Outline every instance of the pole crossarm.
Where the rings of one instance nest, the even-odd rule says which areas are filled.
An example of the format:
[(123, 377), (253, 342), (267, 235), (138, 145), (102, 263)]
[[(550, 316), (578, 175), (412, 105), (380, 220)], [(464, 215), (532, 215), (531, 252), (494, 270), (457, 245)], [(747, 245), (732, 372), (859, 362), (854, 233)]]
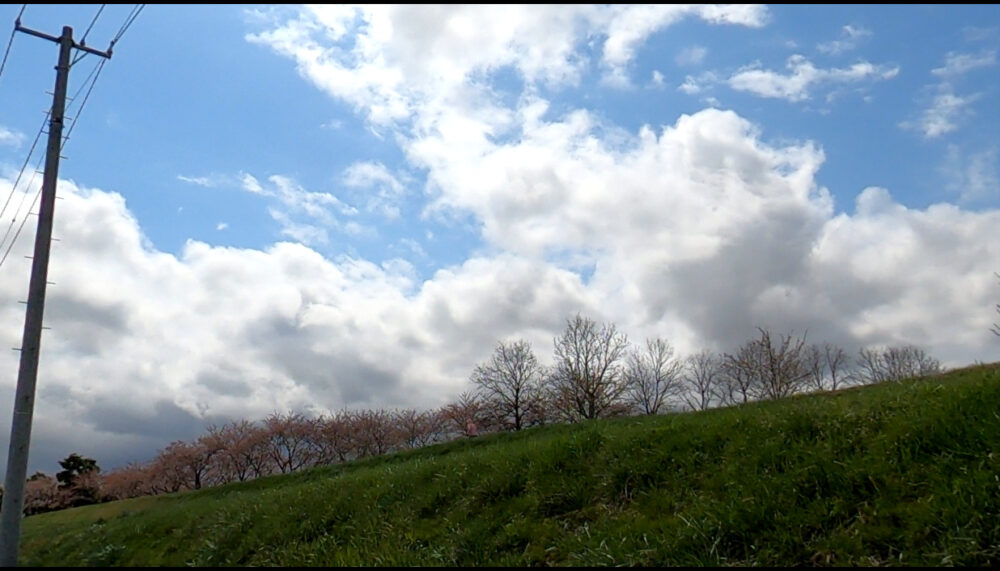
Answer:
[[(58, 44), (62, 42), (62, 38), (54, 36), (22, 26), (19, 21), (15, 23), (15, 30), (47, 40), (51, 41)], [(101, 51), (71, 40), (71, 47), (92, 54), (109, 59), (111, 58), (112, 52), (110, 48), (106, 51)]]

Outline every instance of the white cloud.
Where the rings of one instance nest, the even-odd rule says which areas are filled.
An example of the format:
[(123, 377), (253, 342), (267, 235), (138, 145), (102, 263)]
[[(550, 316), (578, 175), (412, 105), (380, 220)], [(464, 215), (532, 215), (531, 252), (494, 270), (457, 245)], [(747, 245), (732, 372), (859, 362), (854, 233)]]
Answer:
[[(986, 347), (990, 315), (982, 309), (989, 307), (991, 265), (998, 259), (998, 246), (983, 238), (1000, 220), (1000, 210), (969, 212), (949, 204), (935, 204), (924, 210), (908, 209), (894, 202), (885, 189), (868, 188), (857, 198), (857, 214), (837, 216), (826, 224), (818, 242), (815, 259), (817, 280), (839, 275), (847, 277), (848, 283), (829, 285), (824, 297), (834, 304), (838, 296), (853, 296), (854, 311), (844, 314), (846, 330), (853, 338), (866, 342), (914, 343), (932, 347), (934, 352), (962, 363), (990, 357), (977, 357), (965, 347)], [(954, 280), (941, 276), (942, 272), (953, 273)]]
[(990, 67), (996, 65), (996, 50), (990, 50), (988, 51), (983, 51), (978, 54), (973, 54), (949, 52), (946, 57), (945, 65), (941, 67), (932, 69), (931, 73), (940, 77), (947, 78), (952, 78), (967, 73), (972, 70), (984, 67)]
[[(764, 145), (754, 127), (731, 112), (707, 110), (682, 118), (659, 134), (645, 127), (632, 142), (612, 145), (596, 136), (605, 127), (581, 110), (551, 122), (526, 121), (522, 139), (508, 144), (482, 147), (470, 153), (454, 153), (441, 140), (415, 140), (408, 153), (430, 171), (432, 184), (440, 193), (437, 207), (473, 213), (482, 223), (484, 237), (497, 248), (543, 259), (567, 268), (589, 265), (595, 268), (587, 289), (605, 292), (606, 310), (635, 329), (675, 331), (681, 347), (729, 347), (761, 324), (789, 327), (851, 346), (863, 341), (918, 342), (948, 349), (958, 362), (973, 354), (935, 331), (936, 309), (926, 319), (900, 317), (934, 301), (929, 291), (945, 286), (948, 278), (911, 284), (887, 272), (879, 278), (907, 296), (910, 306), (893, 302), (897, 312), (885, 325), (866, 324), (872, 309), (890, 303), (881, 290), (870, 287), (847, 267), (839, 249), (847, 234), (828, 239), (830, 225), (854, 224), (875, 213), (875, 194), (863, 195), (859, 217), (832, 217), (832, 203), (825, 189), (815, 187), (814, 176), (823, 160), (822, 152), (810, 143), (779, 148)], [(948, 264), (966, 264), (957, 272), (973, 280), (997, 254), (983, 251), (978, 237), (1000, 219), (1000, 212), (990, 211), (981, 215), (960, 213), (975, 229), (948, 243), (951, 253), (967, 240), (976, 253)], [(963, 334), (979, 352), (988, 341), (978, 308), (955, 293), (949, 319), (957, 319), (968, 332)], [(904, 212), (900, 225), (951, 211), (939, 206), (920, 214), (901, 207), (886, 195), (880, 204), (887, 210)], [(942, 225), (936, 223), (919, 227), (927, 237), (906, 244), (908, 259), (918, 256)], [(798, 301), (779, 303), (775, 292), (786, 292)], [(942, 251), (935, 264), (949, 257)]]
[(961, 202), (983, 201), (987, 203), (1000, 203), (1000, 148), (995, 146), (967, 154), (962, 152), (957, 145), (949, 144), (945, 161), (941, 170), (945, 176), (948, 190), (958, 195)]
[(16, 147), (20, 147), (24, 139), (23, 133), (12, 130), (0, 124), (0, 145), (3, 145)]
[(221, 222), (216, 225), (216, 229), (220, 231), (228, 228), (228, 224), (224, 222)]
[(759, 5), (505, 5), (501, 7), (481, 5), (382, 5), (350, 7), (321, 5), (307, 7), (293, 18), (277, 21), (272, 29), (246, 37), (295, 60), (300, 73), (328, 93), (355, 106), (375, 125), (391, 125), (411, 119), (421, 106), (442, 105), (456, 94), (456, 89), (484, 73), (511, 66), (528, 84), (575, 85), (587, 60), (575, 50), (581, 43), (602, 37), (601, 61), (607, 82), (623, 86), (629, 84), (626, 69), (634, 57), (636, 48), (654, 33), (690, 16), (710, 23), (760, 27), (767, 22), (767, 8)]
[(967, 118), (973, 114), (972, 104), (981, 97), (981, 93), (974, 93), (964, 96), (956, 95), (954, 81), (963, 75), (973, 70), (984, 67), (990, 67), (996, 64), (996, 50), (972, 54), (949, 52), (946, 57), (944, 66), (932, 69), (931, 73), (941, 78), (939, 83), (926, 86), (924, 90), (935, 93), (930, 103), (924, 110), (918, 120), (901, 122), (900, 127), (916, 129), (922, 132), (925, 138), (934, 138), (957, 130), (962, 120)]
[(675, 59), (676, 63), (683, 66), (690, 66), (699, 65), (703, 63), (708, 51), (705, 47), (696, 45), (686, 48), (679, 53)]
[(914, 128), (922, 132), (925, 138), (935, 138), (958, 129), (960, 121), (972, 113), (970, 105), (978, 99), (978, 94), (972, 94), (965, 97), (954, 95), (949, 84), (937, 85), (938, 93), (934, 96), (930, 105), (923, 112), (917, 122), (905, 121), (900, 124), (903, 128)]
[(240, 180), (243, 189), (254, 194), (267, 194), (256, 178), (247, 173), (241, 173)]
[(399, 241), (399, 245), (407, 250), (418, 258), (427, 259), (428, 255), (422, 246), (415, 240), (407, 238), (404, 238)]
[(207, 187), (212, 187), (217, 186), (217, 183), (208, 177), (191, 177), (183, 175), (178, 175), (177, 178), (179, 180), (200, 186)]
[(658, 86), (662, 86), (664, 83), (664, 76), (661, 72), (657, 70), (653, 70), (652, 75), (652, 81), (654, 85)]
[(981, 41), (990, 39), (996, 36), (1000, 28), (995, 26), (989, 27), (965, 26), (962, 30), (964, 38), (968, 41)]
[(695, 76), (687, 75), (683, 83), (677, 89), (689, 95), (696, 95), (710, 88), (719, 82), (719, 78), (714, 72), (708, 71)]
[[(307, 7), (296, 18), (285, 21), (272, 30), (248, 36), (249, 40), (267, 45), (296, 61), (301, 74), (335, 97), (345, 100), (360, 110), (376, 125), (388, 125), (411, 118), (416, 108), (429, 100), (448, 98), (456, 88), (476, 73), (511, 65), (529, 82), (573, 83), (578, 79), (580, 62), (574, 52), (577, 25), (598, 9), (584, 6), (504, 6), (502, 10), (479, 5), (381, 5), (349, 7), (323, 5)], [(322, 45), (326, 34), (343, 39), (349, 30), (353, 35), (353, 46)]]
[(273, 175), (267, 178), (273, 184), (273, 189), (267, 192), (272, 196), (276, 196), (290, 211), (303, 213), (312, 218), (323, 220), (332, 220), (331, 210), (335, 210), (343, 215), (351, 216), (357, 213), (357, 209), (344, 203), (331, 193), (308, 191), (289, 177), (278, 175)]
[[(267, 209), (270, 217), (280, 225), (280, 235), (310, 245), (323, 245), (329, 242), (328, 230), (336, 230), (351, 235), (371, 234), (372, 228), (353, 222), (343, 223), (340, 218), (353, 216), (358, 213), (356, 208), (345, 203), (331, 193), (309, 191), (288, 176), (272, 175), (267, 178), (266, 185), (249, 173), (243, 172), (236, 175), (213, 174), (199, 177), (177, 175), (178, 180), (208, 188), (235, 187), (252, 194), (268, 199), (269, 205)], [(228, 224), (219, 224), (218, 230), (224, 229)]]
[(810, 89), (817, 85), (824, 84), (852, 83), (867, 80), (878, 80), (891, 79), (898, 74), (899, 68), (872, 64), (866, 61), (856, 63), (847, 68), (820, 69), (816, 67), (802, 55), (793, 55), (787, 59), (786, 68), (791, 72), (786, 75), (774, 71), (761, 69), (759, 63), (744, 68), (729, 78), (728, 83), (732, 89), (750, 92), (763, 97), (784, 99), (794, 103), (810, 98)]
[(366, 202), (366, 210), (370, 212), (378, 212), (389, 219), (398, 218), (400, 213), (400, 205), (406, 194), (406, 188), (381, 162), (356, 162), (344, 170), (343, 181), (346, 186), (369, 192)]
[(871, 31), (860, 26), (844, 25), (841, 31), (840, 38), (829, 42), (821, 43), (817, 45), (817, 50), (821, 52), (833, 55), (837, 55), (855, 49), (860, 42), (872, 35)]
[(602, 62), (608, 69), (604, 79), (608, 84), (624, 86), (629, 84), (626, 69), (628, 63), (634, 59), (636, 48), (652, 34), (677, 22), (686, 17), (697, 17), (713, 24), (728, 24), (755, 27), (761, 27), (768, 21), (767, 7), (760, 5), (687, 5), (650, 4), (646, 5), (613, 6), (610, 11), (606, 29), (607, 38), (604, 44)]
[(355, 216), (358, 209), (343, 202), (331, 193), (310, 191), (304, 188), (294, 180), (284, 175), (272, 175), (267, 178), (268, 186), (263, 185), (257, 178), (248, 173), (241, 173), (238, 178), (242, 189), (253, 194), (269, 198), (272, 202), (268, 209), (269, 216), (281, 226), (281, 234), (307, 245), (323, 245), (329, 242), (327, 229), (333, 229), (355, 235), (368, 231), (367, 227), (352, 222), (342, 223), (339, 216)]

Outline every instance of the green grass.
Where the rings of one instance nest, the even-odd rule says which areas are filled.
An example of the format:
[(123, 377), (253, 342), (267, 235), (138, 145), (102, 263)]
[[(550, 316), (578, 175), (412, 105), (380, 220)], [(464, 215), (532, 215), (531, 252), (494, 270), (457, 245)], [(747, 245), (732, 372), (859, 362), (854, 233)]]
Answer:
[(135, 499), (37, 515), (24, 519), (21, 565), (180, 566), (348, 566), (529, 566), (873, 565), (990, 566), (1000, 564), (1000, 362), (959, 370), (931, 378), (695, 413), (586, 422), (476, 438), (362, 461), (193, 492)]

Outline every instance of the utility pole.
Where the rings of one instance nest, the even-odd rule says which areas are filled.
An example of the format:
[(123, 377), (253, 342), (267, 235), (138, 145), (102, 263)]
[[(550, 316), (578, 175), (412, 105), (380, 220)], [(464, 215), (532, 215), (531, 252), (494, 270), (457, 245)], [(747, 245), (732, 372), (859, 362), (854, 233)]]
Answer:
[(2, 503), (0, 507), (0, 566), (17, 566), (28, 457), (37, 374), (51, 239), (67, 88), (71, 54), (74, 48), (106, 58), (111, 58), (110, 50), (103, 52), (75, 43), (72, 37), (72, 28), (65, 25), (59, 38), (23, 27), (17, 19), (14, 30), (58, 43), (60, 47), (50, 120), (38, 223), (35, 241), (17, 383)]

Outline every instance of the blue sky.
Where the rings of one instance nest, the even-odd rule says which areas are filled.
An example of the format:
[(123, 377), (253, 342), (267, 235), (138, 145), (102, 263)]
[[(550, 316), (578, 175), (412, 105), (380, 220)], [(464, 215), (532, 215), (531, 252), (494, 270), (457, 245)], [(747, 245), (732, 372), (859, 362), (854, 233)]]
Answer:
[[(756, 325), (799, 331), (849, 347), (914, 342), (951, 365), (998, 358), (998, 344), (990, 334), (1000, 252), (993, 234), (1000, 218), (1000, 6), (485, 6), (345, 7), (152, 5), (145, 7), (101, 72), (64, 154), (56, 225), (66, 243), (53, 251), (53, 272), (60, 275), (44, 343), (38, 416), (55, 420), (36, 445), (41, 470), (68, 446), (97, 441), (108, 464), (147, 457), (168, 441), (198, 435), (209, 420), (259, 417), (277, 408), (319, 411), (348, 406), (437, 406), (467, 387), (468, 374), (500, 338), (526, 337), (544, 362), (565, 319), (577, 311), (615, 322), (634, 339), (664, 335), (682, 355), (704, 347), (723, 351), (754, 334)], [(54, 80), (55, 44), (17, 33), (0, 82), (0, 189), (17, 198), (34, 195), (11, 186), (39, 128)], [(68, 24), (79, 40), (101, 5), (29, 5), (21, 24), (55, 35)], [(18, 345), (28, 271), (23, 259), (0, 266), (7, 340)], [(100, 13), (86, 44), (104, 50), (133, 5), (110, 5)], [(98, 59), (82, 58), (71, 71), (70, 92), (82, 87)], [(4, 5), (0, 17), (11, 28), (21, 5)], [(16, 360), (3, 364), (11, 394)], [(124, 400), (115, 392), (131, 385), (142, 389)], [(67, 444), (56, 437), (60, 430), (81, 435)], [(28, 254), (28, 228), (15, 247)]]

